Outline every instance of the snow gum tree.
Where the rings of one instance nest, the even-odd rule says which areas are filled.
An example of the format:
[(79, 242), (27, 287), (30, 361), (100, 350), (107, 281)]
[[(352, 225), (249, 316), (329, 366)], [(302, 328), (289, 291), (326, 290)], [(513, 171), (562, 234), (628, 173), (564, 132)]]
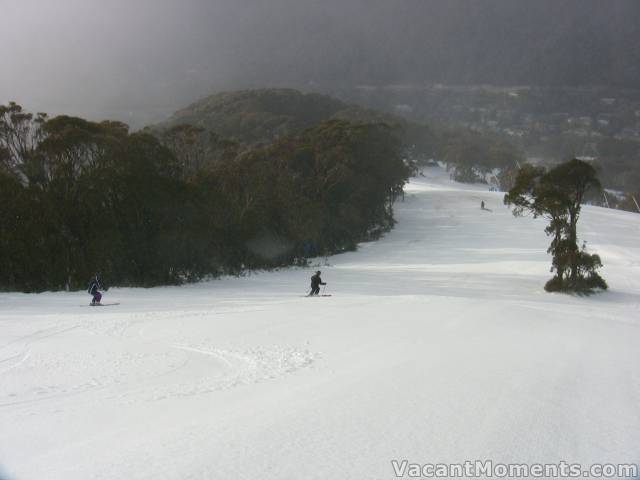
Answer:
[(594, 168), (589, 164), (574, 158), (547, 171), (545, 168), (526, 165), (518, 172), (514, 185), (504, 198), (504, 203), (513, 208), (514, 215), (519, 216), (529, 213), (536, 217), (544, 217), (550, 222), (544, 231), (553, 238), (548, 250), (553, 257), (551, 270), (556, 274), (545, 286), (546, 291), (559, 291), (583, 293), (589, 293), (597, 289), (607, 289), (607, 284), (597, 271), (602, 265), (599, 255), (587, 253), (584, 247), (578, 248), (577, 225), (585, 195), (591, 189), (602, 189)]

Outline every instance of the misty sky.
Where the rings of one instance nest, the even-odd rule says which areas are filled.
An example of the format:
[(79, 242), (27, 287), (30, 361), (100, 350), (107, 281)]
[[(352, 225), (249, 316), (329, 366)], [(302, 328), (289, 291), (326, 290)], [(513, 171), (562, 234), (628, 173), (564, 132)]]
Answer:
[(133, 111), (143, 109), (153, 111), (171, 109), (204, 93), (220, 79), (210, 67), (224, 59), (216, 58), (217, 51), (228, 51), (215, 46), (224, 41), (219, 36), (230, 26), (228, 20), (231, 15), (224, 2), (150, 0), (0, 0), (2, 23), (0, 30), (0, 57), (3, 63), (0, 78), (0, 101), (15, 100), (30, 107), (42, 110), (97, 115), (118, 112), (129, 107)]
[(618, 79), (627, 85), (640, 77), (640, 55), (636, 40), (640, 39), (640, 0), (150, 0), (0, 0), (0, 103), (15, 100), (31, 110), (83, 115), (93, 119), (114, 118), (138, 125), (157, 120), (199, 98), (219, 90), (266, 86), (291, 86), (318, 90), (327, 85), (397, 82), (500, 83), (523, 83), (537, 79), (543, 83), (605, 83)]

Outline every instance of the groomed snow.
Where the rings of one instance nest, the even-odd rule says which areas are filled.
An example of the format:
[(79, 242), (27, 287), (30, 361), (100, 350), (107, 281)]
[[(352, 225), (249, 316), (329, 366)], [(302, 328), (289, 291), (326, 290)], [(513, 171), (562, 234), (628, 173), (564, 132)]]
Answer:
[[(91, 309), (86, 293), (0, 294), (0, 473), (0, 477), (18, 480), (163, 479), (360, 480), (394, 478), (391, 459), (428, 463), (489, 459), (499, 462), (637, 463), (640, 454), (640, 215), (585, 206), (579, 234), (603, 259), (611, 291), (587, 298), (545, 293), (541, 287), (550, 276), (544, 220), (514, 217), (502, 203), (502, 194), (485, 191), (485, 187), (453, 184), (441, 169), (428, 169), (408, 185), (406, 201), (396, 205), (397, 227), (380, 241), (361, 245), (358, 251), (329, 258), (322, 271), (332, 297), (303, 299), (313, 268), (286, 270), (179, 287), (110, 290), (102, 301), (119, 305)], [(494, 211), (480, 211), (481, 199)]]

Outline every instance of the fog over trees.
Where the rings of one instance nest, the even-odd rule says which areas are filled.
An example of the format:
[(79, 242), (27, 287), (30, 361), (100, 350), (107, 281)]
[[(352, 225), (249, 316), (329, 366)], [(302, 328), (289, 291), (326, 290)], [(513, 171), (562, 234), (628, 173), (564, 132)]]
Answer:
[(158, 120), (194, 100), (218, 90), (271, 86), (288, 86), (319, 91), (360, 84), (419, 83), (473, 84), (600, 85), (635, 87), (640, 84), (640, 41), (640, 3), (635, 0), (489, 0), (477, 1), (453, 0), (189, 0), (113, 0), (106, 2), (95, 0), (0, 0), (3, 24), (0, 34), (0, 56), (3, 66), (0, 78), (0, 102), (19, 101), (30, 109), (87, 116), (93, 119), (114, 118), (139, 126)]

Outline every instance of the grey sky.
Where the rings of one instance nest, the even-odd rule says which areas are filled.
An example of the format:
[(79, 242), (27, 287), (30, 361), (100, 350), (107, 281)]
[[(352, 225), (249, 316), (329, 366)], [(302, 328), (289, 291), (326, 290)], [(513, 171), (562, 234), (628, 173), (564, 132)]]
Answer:
[(224, 2), (153, 0), (0, 0), (2, 24), (0, 31), (0, 56), (3, 67), (0, 76), (0, 101), (16, 100), (30, 107), (48, 111), (102, 115), (117, 112), (121, 117), (123, 109), (157, 111), (174, 108), (205, 92), (216, 83), (216, 76), (210, 67), (216, 63), (217, 32), (224, 30), (224, 23), (216, 25), (216, 19), (222, 20), (229, 15)]

